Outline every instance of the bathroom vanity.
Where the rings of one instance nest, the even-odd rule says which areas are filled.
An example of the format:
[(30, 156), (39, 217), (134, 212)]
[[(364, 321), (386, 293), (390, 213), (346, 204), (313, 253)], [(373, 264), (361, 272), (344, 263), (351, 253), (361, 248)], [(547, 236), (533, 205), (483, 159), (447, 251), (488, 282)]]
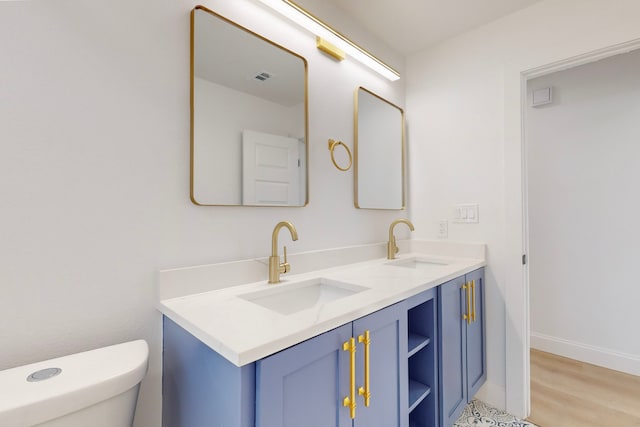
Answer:
[[(163, 314), (163, 426), (277, 427), (378, 426), (450, 426), (486, 379), (484, 320), (484, 245), (464, 249), (461, 245), (445, 245), (437, 254), (432, 243), (412, 242), (411, 252), (393, 260), (380, 257), (328, 268), (314, 268), (324, 263), (307, 254), (289, 256), (293, 269), (298, 262), (306, 272), (294, 275), (284, 275), (282, 284), (268, 285), (266, 279), (267, 266), (256, 260), (224, 265), (161, 272), (159, 308)], [(265, 274), (264, 280), (224, 287), (221, 283), (236, 268), (249, 275), (252, 268)], [(175, 295), (168, 282), (176, 289), (181, 280), (201, 282), (182, 286), (192, 291), (186, 295)], [(364, 249), (374, 253), (383, 252), (385, 247)], [(336, 258), (330, 250), (317, 257)], [(214, 290), (205, 291), (208, 275)]]

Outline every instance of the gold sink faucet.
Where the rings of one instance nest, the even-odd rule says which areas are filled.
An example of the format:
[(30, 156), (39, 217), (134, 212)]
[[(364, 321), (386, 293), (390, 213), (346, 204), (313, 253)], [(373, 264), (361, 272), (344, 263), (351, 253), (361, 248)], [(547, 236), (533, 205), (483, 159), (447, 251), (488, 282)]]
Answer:
[(393, 233), (394, 228), (397, 224), (402, 223), (406, 224), (410, 229), (412, 231), (414, 231), (414, 226), (410, 220), (406, 219), (399, 219), (392, 222), (389, 229), (389, 240), (387, 246), (388, 251), (387, 258), (391, 260), (391, 259), (395, 259), (395, 255), (399, 250), (396, 244), (396, 239)]
[(290, 271), (290, 265), (287, 261), (287, 257), (286, 246), (284, 246), (284, 262), (280, 264), (280, 258), (277, 252), (278, 240), (278, 234), (281, 228), (285, 227), (289, 229), (293, 241), (298, 240), (298, 235), (295, 227), (291, 222), (285, 221), (281, 221), (275, 227), (272, 236), (272, 252), (269, 258), (269, 278), (268, 283), (273, 284), (280, 282), (280, 274), (286, 273)]

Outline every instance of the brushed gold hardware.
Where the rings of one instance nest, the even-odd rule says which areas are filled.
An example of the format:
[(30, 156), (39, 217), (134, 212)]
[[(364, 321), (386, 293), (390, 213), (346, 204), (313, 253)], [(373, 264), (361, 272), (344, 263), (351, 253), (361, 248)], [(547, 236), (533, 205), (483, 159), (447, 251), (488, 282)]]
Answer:
[[(371, 53), (352, 41), (348, 38), (311, 13), (292, 0), (282, 0), (303, 15), (330, 32), (339, 39), (352, 47), (357, 51), (363, 54), (363, 56), (373, 61), (377, 67), (375, 69), (371, 64), (366, 64), (370, 67), (387, 78), (393, 81), (400, 78), (399, 72), (375, 56)], [(358, 60), (362, 62), (362, 58)], [(381, 70), (377, 69), (378, 66)]]
[(472, 280), (471, 285), (472, 302), (471, 321), (474, 322), (476, 321), (476, 306), (475, 287), (475, 280)]
[(346, 55), (344, 51), (326, 40), (316, 35), (316, 45), (318, 49), (332, 57), (338, 61), (341, 61), (345, 59)]
[(285, 227), (290, 231), (293, 241), (298, 240), (298, 235), (295, 227), (291, 222), (283, 221), (277, 224), (274, 229), (272, 235), (272, 253), (269, 259), (269, 278), (268, 283), (273, 284), (280, 282), (280, 274), (286, 273), (290, 271), (290, 266), (287, 261), (286, 252), (286, 245), (284, 248), (284, 262), (280, 264), (280, 258), (277, 252), (277, 248), (278, 234), (281, 228)]
[(412, 231), (414, 231), (414, 226), (410, 220), (406, 219), (399, 219), (392, 222), (389, 229), (389, 240), (387, 244), (388, 253), (387, 255), (387, 259), (395, 259), (395, 255), (399, 250), (396, 244), (396, 239), (393, 233), (394, 228), (397, 224), (402, 223), (406, 224), (410, 229)]
[(359, 335), (358, 342), (364, 344), (364, 387), (359, 387), (358, 394), (364, 398), (364, 402), (366, 407), (370, 407), (370, 399), (371, 395), (370, 386), (370, 342), (371, 344), (370, 335), (370, 331), (366, 329), (364, 335)]
[(467, 309), (465, 314), (463, 315), (463, 319), (467, 321), (467, 325), (471, 323), (471, 308), (470, 291), (471, 287), (469, 283), (465, 281), (465, 283), (462, 287), (462, 289), (466, 291), (466, 305)]
[[(341, 171), (348, 171), (351, 167), (353, 163), (353, 159), (351, 151), (348, 146), (341, 141), (337, 141), (329, 138), (328, 143), (328, 148), (330, 152), (331, 159), (335, 167)], [(348, 166), (342, 168), (337, 162), (335, 158), (334, 151), (337, 146), (343, 146), (349, 158)]]
[(349, 340), (343, 343), (343, 351), (350, 351), (350, 391), (348, 396), (343, 399), (343, 406), (350, 408), (350, 415), (351, 419), (355, 419), (356, 415), (356, 394), (355, 387), (356, 389), (355, 380), (355, 365), (356, 347), (355, 338), (351, 337)]

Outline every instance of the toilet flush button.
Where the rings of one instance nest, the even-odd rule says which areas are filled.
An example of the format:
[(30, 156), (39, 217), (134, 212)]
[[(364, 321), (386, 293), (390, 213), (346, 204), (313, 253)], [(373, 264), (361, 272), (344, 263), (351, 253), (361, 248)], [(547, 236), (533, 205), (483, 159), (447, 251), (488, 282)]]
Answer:
[(58, 375), (63, 371), (59, 368), (47, 368), (35, 372), (31, 374), (27, 377), (27, 382), (37, 382), (46, 380)]

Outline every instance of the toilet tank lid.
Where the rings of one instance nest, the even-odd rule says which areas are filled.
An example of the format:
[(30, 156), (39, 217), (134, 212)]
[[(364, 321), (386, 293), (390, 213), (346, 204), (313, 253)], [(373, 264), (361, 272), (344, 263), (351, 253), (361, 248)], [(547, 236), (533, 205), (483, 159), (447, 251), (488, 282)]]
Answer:
[[(149, 350), (145, 340), (137, 340), (9, 369), (0, 372), (0, 426), (29, 426), (47, 421), (77, 411), (125, 392), (140, 382), (146, 374)], [(26, 379), (33, 373), (48, 368), (58, 368), (62, 371), (57, 375), (43, 381), (30, 382)]]

